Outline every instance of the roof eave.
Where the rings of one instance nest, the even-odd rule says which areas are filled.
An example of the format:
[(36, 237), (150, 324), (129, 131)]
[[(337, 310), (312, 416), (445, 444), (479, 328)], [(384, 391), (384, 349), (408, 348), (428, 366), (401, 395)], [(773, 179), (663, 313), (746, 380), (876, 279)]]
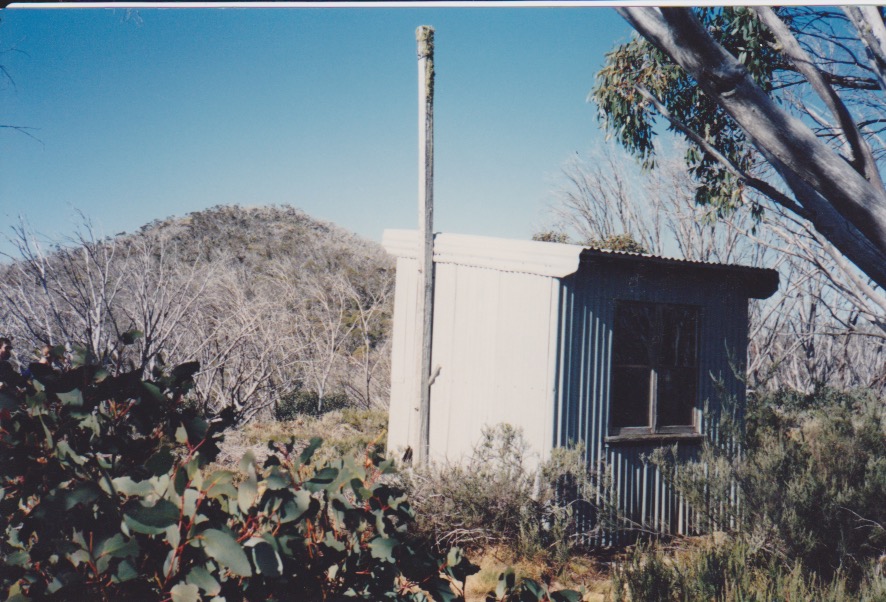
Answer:
[(772, 269), (684, 260), (634, 253), (611, 252), (588, 248), (581, 254), (581, 261), (591, 263), (615, 263), (641, 265), (665, 268), (685, 272), (704, 273), (729, 277), (730, 281), (740, 283), (749, 298), (764, 299), (769, 298), (777, 291), (779, 283), (779, 275), (777, 271)]
[[(444, 233), (436, 233), (434, 239), (434, 262), (444, 264), (455, 264), (560, 278), (567, 276), (577, 271), (583, 247), (575, 245), (525, 240), (518, 240), (479, 236)], [(386, 250), (397, 257), (415, 259), (418, 251), (418, 232), (414, 230), (384, 230), (382, 243)]]

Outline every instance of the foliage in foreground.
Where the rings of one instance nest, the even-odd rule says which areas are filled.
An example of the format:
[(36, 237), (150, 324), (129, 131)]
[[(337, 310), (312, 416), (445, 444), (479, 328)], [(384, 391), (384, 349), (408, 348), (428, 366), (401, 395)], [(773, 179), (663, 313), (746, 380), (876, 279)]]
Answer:
[(319, 438), (298, 454), (292, 444), (276, 445), (261, 468), (248, 453), (238, 474), (227, 470), (208, 471), (203, 468), (215, 455), (225, 417), (208, 420), (181, 404), (196, 365), (174, 368), (170, 374), (145, 383), (131, 375), (110, 376), (100, 370), (83, 367), (81, 388), (62, 392), (52, 383), (44, 383), (22, 403), (6, 397), (0, 420), (0, 441), (6, 461), (2, 463), (0, 567), (0, 590), (6, 599), (168, 599), (179, 601), (206, 599), (355, 599), (457, 600), (457, 585), (476, 569), (455, 547), (440, 555), (410, 543), (405, 536), (413, 514), (402, 491), (384, 482), (391, 465), (378, 457), (347, 458), (316, 465), (312, 460)]
[(802, 601), (839, 602), (850, 599), (862, 602), (883, 602), (886, 598), (886, 579), (875, 565), (870, 565), (859, 583), (852, 583), (840, 574), (830, 580), (824, 580), (808, 572), (800, 562), (785, 563), (760, 549), (754, 550), (742, 538), (716, 545), (712, 544), (665, 553), (661, 550), (637, 548), (624, 563), (614, 569), (611, 576), (611, 599), (615, 602), (633, 601), (656, 602), (707, 602), (711, 601), (774, 602)]
[[(705, 551), (698, 557), (717, 565), (723, 589), (745, 593), (724, 599), (801, 599), (838, 599), (842, 590), (886, 599), (886, 583), (870, 567), (886, 555), (886, 410), (881, 399), (864, 390), (845, 392), (822, 388), (810, 395), (783, 391), (749, 400), (747, 426), (744, 434), (730, 418), (723, 421), (724, 440), (740, 440), (739, 447), (706, 445), (698, 461), (677, 467), (673, 453), (659, 453), (653, 457), (698, 514), (701, 526), (708, 531), (738, 527), (735, 546)], [(650, 580), (659, 562), (654, 555), (643, 555), (625, 570), (624, 576)], [(689, 581), (682, 585), (673, 580), (684, 569), (665, 567), (665, 577), (675, 584), (673, 590), (686, 593)], [(739, 505), (729, 504), (730, 492), (739, 491)], [(801, 585), (816, 593), (804, 594)], [(707, 598), (686, 594), (690, 600)], [(749, 572), (742, 577), (742, 566)]]
[[(529, 448), (520, 431), (505, 423), (485, 430), (482, 438), (465, 464), (451, 463), (415, 469), (402, 476), (417, 513), (416, 533), (439, 548), (456, 545), (472, 550), (502, 545), (512, 550), (518, 557), (535, 559), (547, 565), (551, 574), (556, 575), (572, 554), (584, 548), (577, 519), (586, 514), (589, 506), (611, 510), (595, 513), (600, 517), (617, 516), (611, 501), (596, 492), (607, 488), (600, 476), (587, 470), (582, 447), (554, 450), (551, 458), (536, 470), (530, 469)], [(599, 529), (610, 527), (609, 523), (594, 525)]]

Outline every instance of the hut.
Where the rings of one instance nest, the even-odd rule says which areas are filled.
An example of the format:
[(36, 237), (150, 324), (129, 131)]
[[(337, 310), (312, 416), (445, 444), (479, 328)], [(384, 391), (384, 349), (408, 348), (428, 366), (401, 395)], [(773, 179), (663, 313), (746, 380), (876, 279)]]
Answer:
[[(774, 270), (673, 259), (637, 253), (616, 252), (566, 244), (437, 233), (434, 239), (435, 274), (429, 448), (429, 459), (456, 461), (472, 451), (486, 426), (505, 422), (521, 429), (538, 462), (545, 461), (553, 448), (583, 442), (588, 466), (606, 465), (620, 510), (639, 524), (678, 533), (688, 532), (689, 511), (648, 461), (648, 455), (658, 446), (678, 444), (681, 455), (693, 455), (705, 437), (716, 438), (716, 422), (727, 398), (741, 408), (745, 398), (743, 375), (747, 347), (748, 298), (768, 298), (778, 287), (778, 274)], [(388, 230), (383, 237), (384, 247), (397, 258), (388, 449), (417, 448), (419, 440), (418, 375), (420, 325), (416, 319), (418, 233)]]

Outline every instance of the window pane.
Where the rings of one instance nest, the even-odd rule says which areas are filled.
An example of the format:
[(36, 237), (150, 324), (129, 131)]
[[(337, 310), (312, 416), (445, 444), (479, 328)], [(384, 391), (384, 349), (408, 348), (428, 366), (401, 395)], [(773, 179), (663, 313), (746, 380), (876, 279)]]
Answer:
[(697, 375), (695, 368), (662, 368), (658, 369), (657, 406), (657, 425), (661, 427), (666, 426), (691, 426), (693, 422), (693, 411), (695, 404)]
[(613, 347), (613, 365), (638, 365), (649, 366), (653, 364), (655, 355), (655, 344), (654, 337), (655, 311), (654, 306), (632, 303), (621, 303), (616, 308)]
[(697, 332), (697, 309), (692, 307), (672, 306), (662, 306), (662, 352), (660, 362), (663, 367), (692, 367), (696, 366)]
[(610, 411), (611, 411), (611, 423), (613, 428), (650, 426), (649, 421), (649, 404), (650, 368), (639, 368), (613, 367), (613, 372)]

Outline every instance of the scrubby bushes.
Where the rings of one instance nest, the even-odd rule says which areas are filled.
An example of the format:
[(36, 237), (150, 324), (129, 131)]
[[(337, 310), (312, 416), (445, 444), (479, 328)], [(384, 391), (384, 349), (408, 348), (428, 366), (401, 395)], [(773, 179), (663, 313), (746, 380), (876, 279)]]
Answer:
[(0, 413), (0, 534), (0, 597), (5, 599), (114, 600), (199, 600), (348, 599), (457, 600), (459, 586), (475, 569), (456, 548), (437, 553), (406, 537), (413, 514), (404, 493), (383, 477), (392, 467), (375, 454), (314, 464), (317, 439), (300, 452), (293, 442), (272, 445), (272, 452), (261, 467), (247, 453), (238, 472), (206, 469), (215, 454), (227, 416), (205, 417), (183, 402), (196, 366), (186, 365), (145, 383), (132, 373), (113, 376), (96, 367), (80, 366), (79, 388), (64, 391), (47, 380), (25, 400), (5, 398)]
[(773, 602), (813, 601), (818, 602), (843, 602), (851, 599), (860, 602), (883, 602), (886, 598), (886, 578), (872, 567), (860, 581), (853, 581), (840, 574), (831, 579), (824, 579), (808, 571), (801, 562), (781, 559), (760, 549), (754, 549), (744, 537), (715, 544), (708, 542), (701, 545), (685, 544), (682, 548), (662, 549), (637, 549), (611, 573), (611, 602), (707, 602), (714, 601)]
[(416, 532), (440, 548), (455, 544), (474, 549), (503, 544), (522, 557), (537, 557), (555, 567), (581, 546), (575, 522), (578, 515), (575, 506), (590, 504), (596, 490), (595, 476), (587, 470), (581, 448), (554, 450), (551, 459), (537, 469), (530, 468), (529, 448), (520, 431), (505, 423), (484, 430), (482, 439), (465, 463), (448, 463), (416, 468), (402, 476), (418, 516)]
[[(782, 391), (749, 399), (745, 431), (727, 419), (722, 426), (723, 439), (720, 445), (707, 444), (699, 461), (677, 467), (673, 453), (659, 453), (652, 459), (660, 464), (709, 530), (737, 528), (737, 543), (730, 548), (704, 551), (698, 558), (713, 562), (728, 558), (718, 573), (732, 591), (755, 591), (761, 599), (796, 599), (780, 593), (767, 597), (762, 592), (805, 592), (792, 582), (808, 583), (814, 598), (832, 591), (874, 592), (886, 600), (883, 580), (872, 565), (886, 553), (886, 411), (883, 401), (867, 391), (841, 392), (823, 387), (810, 395)], [(658, 562), (655, 555), (641, 555), (620, 574), (637, 583), (654, 578)], [(665, 575), (672, 583), (678, 573), (686, 576), (686, 567), (664, 567)], [(741, 581), (742, 567), (759, 577), (752, 583)], [(708, 599), (701, 595), (677, 594), (674, 599)], [(738, 504), (728, 503), (732, 491), (738, 491)], [(673, 591), (686, 592), (691, 579)], [(749, 599), (732, 593), (723, 599)]]
[(344, 394), (336, 394), (325, 396), (321, 399), (315, 391), (300, 388), (281, 397), (274, 407), (274, 417), (278, 420), (293, 420), (303, 416), (318, 417), (330, 412), (348, 407), (350, 399)]

